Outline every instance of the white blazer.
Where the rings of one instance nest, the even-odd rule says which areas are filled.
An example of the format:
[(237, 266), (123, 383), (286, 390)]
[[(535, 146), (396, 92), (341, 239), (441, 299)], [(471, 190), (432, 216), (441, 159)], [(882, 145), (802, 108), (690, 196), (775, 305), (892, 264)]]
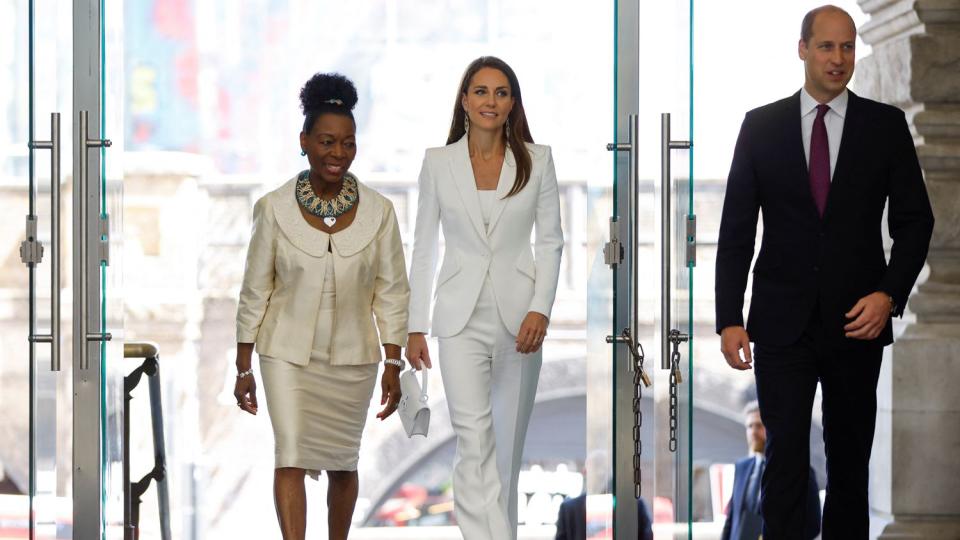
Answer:
[(296, 176), (277, 189), (261, 197), (254, 206), (253, 231), (247, 255), (237, 314), (237, 343), (255, 343), (258, 353), (301, 365), (309, 364), (315, 333), (326, 329), (316, 327), (328, 257), (333, 259), (336, 300), (333, 325), (328, 331), (332, 334), (330, 363), (336, 365), (370, 364), (381, 361), (380, 344), (406, 345), (409, 294), (401, 238), (392, 202), (358, 181), (359, 200), (355, 218), (349, 227), (330, 235), (313, 227), (302, 217), (295, 195)]
[[(419, 200), (410, 277), (411, 296), (408, 323), (409, 332), (430, 332), (437, 337), (451, 337), (464, 328), (473, 312), (486, 277), (489, 272), (500, 316), (508, 330), (516, 336), (526, 314), (532, 310), (550, 317), (557, 286), (563, 242), (557, 180), (551, 151), (548, 146), (527, 143), (527, 148), (532, 158), (532, 169), (529, 183), (518, 193), (505, 199), (515, 180), (516, 166), (511, 150), (507, 149), (497, 189), (497, 197), (491, 212), (489, 229), (484, 226), (466, 136), (455, 143), (426, 151), (419, 180)], [(431, 328), (429, 311), (438, 255), (439, 233), (441, 225), (445, 242), (445, 253), (436, 284), (436, 300)], [(534, 250), (531, 250), (531, 232), (535, 232)]]

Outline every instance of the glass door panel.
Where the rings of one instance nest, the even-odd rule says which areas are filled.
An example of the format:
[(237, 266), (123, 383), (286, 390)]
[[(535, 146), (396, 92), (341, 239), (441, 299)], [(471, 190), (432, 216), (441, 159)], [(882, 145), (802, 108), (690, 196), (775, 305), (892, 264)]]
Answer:
[[(606, 337), (613, 333), (615, 328), (614, 305), (617, 294), (616, 272), (611, 270), (609, 252), (619, 257), (619, 251), (607, 243), (611, 236), (611, 231), (617, 231), (616, 216), (619, 155), (614, 153), (597, 162), (596, 173), (588, 176), (587, 189), (586, 227), (588, 272), (586, 287), (586, 447), (584, 489), (586, 495), (585, 512), (586, 538), (610, 538), (614, 530), (614, 482), (615, 439), (617, 414), (614, 402), (617, 359), (616, 353), (606, 341)], [(604, 103), (599, 110), (616, 110), (617, 88), (615, 84), (605, 91), (598, 91), (597, 96), (611, 96), (609, 103)], [(605, 131), (617, 144), (616, 114), (611, 114)], [(610, 45), (614, 48), (610, 67), (613, 71), (615, 81), (618, 67), (617, 50), (618, 44), (611, 38)], [(610, 22), (610, 36), (616, 36), (617, 14), (611, 10), (605, 19)], [(602, 143), (595, 150), (604, 151)], [(604, 173), (604, 166), (614, 165)]]
[(8, 111), (0, 145), (3, 189), (14, 196), (5, 197), (3, 225), (10, 245), (2, 268), (3, 316), (0, 344), (5, 353), (0, 361), (0, 397), (10, 413), (4, 418), (0, 456), (0, 514), (13, 517), (15, 528), (30, 538), (71, 538), (72, 520), (70, 496), (72, 439), (70, 370), (72, 361), (69, 263), (71, 250), (69, 177), (61, 165), (71, 161), (70, 107), (72, 64), (71, 2), (60, 0), (38, 0), (6, 3), (2, 34), (10, 37), (14, 47), (4, 49), (2, 61), (8, 66), (2, 86), (10, 90), (0, 93), (0, 106)]
[(636, 507), (620, 501), (632, 499), (636, 488), (634, 473), (641, 473), (634, 465), (637, 447), (634, 435), (639, 433), (632, 407), (634, 373), (627, 367), (634, 361), (630, 350), (636, 350), (631, 331), (635, 330), (633, 270), (636, 266), (635, 252), (628, 247), (635, 242), (637, 227), (634, 210), (636, 132), (634, 123), (636, 82), (636, 4), (614, 2), (611, 15), (614, 52), (612, 67), (614, 84), (609, 108), (612, 127), (606, 149), (611, 152), (609, 174), (596, 176), (588, 186), (588, 236), (592, 255), (587, 293), (587, 415), (590, 420), (587, 429), (586, 494), (585, 517), (587, 538), (636, 538)]
[(123, 452), (123, 428), (124, 378), (137, 364), (124, 361), (123, 353), (124, 333), (124, 298), (122, 294), (123, 272), (123, 127), (123, 84), (123, 2), (100, 2), (99, 48), (101, 55), (100, 102), (100, 131), (102, 137), (111, 141), (111, 146), (99, 148), (100, 162), (98, 180), (99, 204), (95, 217), (100, 223), (100, 241), (106, 248), (99, 258), (99, 309), (100, 333), (110, 333), (111, 340), (101, 342), (99, 353), (100, 370), (101, 482), (103, 525), (107, 538), (123, 538), (124, 503)]
[[(644, 461), (653, 471), (646, 492), (651, 502), (654, 534), (664, 538), (687, 538), (691, 536), (692, 472), (691, 450), (693, 433), (689, 412), (692, 406), (689, 342), (692, 334), (689, 322), (692, 270), (688, 265), (687, 240), (690, 194), (690, 127), (692, 123), (690, 104), (690, 83), (693, 69), (690, 53), (690, 1), (676, 1), (642, 4), (640, 8), (639, 56), (638, 71), (640, 78), (639, 97), (641, 154), (638, 174), (642, 203), (638, 205), (641, 222), (650, 222), (650, 227), (641, 239), (642, 266), (640, 291), (644, 328), (641, 339), (649, 339), (647, 369), (653, 381), (646, 408), (651, 411), (651, 423), (641, 434), (648, 455)], [(646, 84), (643, 79), (657, 75)]]
[[(611, 233), (618, 235), (625, 254), (613, 277), (611, 310), (614, 351), (611, 401), (614, 415), (615, 538), (638, 538), (651, 532), (658, 538), (686, 538), (691, 534), (692, 498), (692, 449), (690, 353), (690, 317), (692, 268), (688, 259), (688, 223), (691, 219), (689, 135), (692, 123), (690, 84), (693, 70), (690, 54), (690, 1), (672, 1), (618, 6), (617, 28), (618, 38), (615, 114), (618, 140), (612, 208), (618, 222)], [(638, 357), (643, 354), (642, 376), (635, 377)], [(646, 512), (653, 526), (648, 531), (641, 512)], [(600, 316), (588, 313), (589, 327)], [(638, 490), (641, 501), (635, 501)]]

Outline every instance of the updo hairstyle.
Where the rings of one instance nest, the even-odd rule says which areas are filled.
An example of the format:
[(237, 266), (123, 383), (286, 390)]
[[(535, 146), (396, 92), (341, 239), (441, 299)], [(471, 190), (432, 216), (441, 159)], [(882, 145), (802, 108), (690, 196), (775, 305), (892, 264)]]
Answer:
[(355, 122), (352, 111), (358, 100), (357, 90), (353, 82), (343, 75), (336, 73), (315, 73), (305, 84), (300, 92), (301, 107), (305, 116), (303, 131), (309, 134), (317, 118), (324, 114), (337, 114), (348, 117)]

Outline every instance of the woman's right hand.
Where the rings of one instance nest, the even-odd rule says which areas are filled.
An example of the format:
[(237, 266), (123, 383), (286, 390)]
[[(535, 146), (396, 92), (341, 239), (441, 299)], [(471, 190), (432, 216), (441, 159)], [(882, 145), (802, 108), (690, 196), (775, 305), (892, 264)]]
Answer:
[(424, 366), (428, 368), (432, 368), (427, 341), (423, 333), (410, 333), (408, 336), (407, 346), (405, 351), (405, 355), (407, 360), (414, 369), (419, 370)]
[(258, 414), (257, 413), (256, 383), (254, 375), (251, 373), (243, 377), (237, 378), (235, 385), (234, 394), (238, 405), (242, 410), (254, 415)]

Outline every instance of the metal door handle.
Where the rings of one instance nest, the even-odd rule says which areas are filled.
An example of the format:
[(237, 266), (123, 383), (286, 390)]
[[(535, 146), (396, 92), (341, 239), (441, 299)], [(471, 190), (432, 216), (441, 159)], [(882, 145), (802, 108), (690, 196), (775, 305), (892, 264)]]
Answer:
[(109, 341), (112, 336), (108, 333), (89, 333), (88, 328), (88, 260), (89, 250), (88, 235), (86, 229), (88, 222), (88, 150), (92, 148), (110, 147), (113, 143), (107, 139), (90, 139), (88, 135), (88, 111), (83, 110), (79, 112), (79, 128), (78, 147), (79, 173), (75, 179), (74, 190), (79, 196), (79, 213), (74, 219), (74, 226), (79, 234), (80, 283), (79, 304), (79, 335), (83, 337), (84, 341), (81, 347), (79, 366), (81, 370), (89, 370), (89, 354), (86, 341)]
[[(60, 307), (60, 256), (61, 252), (60, 229), (60, 113), (53, 112), (51, 116), (51, 139), (47, 141), (30, 141), (29, 145), (31, 149), (51, 149), (51, 329), (49, 334), (38, 334), (31, 331), (28, 339), (31, 343), (51, 343), (51, 371), (60, 371), (60, 330), (61, 326)], [(27, 239), (21, 245), (21, 259), (26, 264), (36, 266), (42, 261), (43, 247), (37, 239), (37, 221), (35, 215), (27, 215)], [(35, 313), (35, 296), (31, 294), (30, 312)], [(35, 193), (31, 188), (29, 196), (33, 207)]]
[[(607, 144), (607, 151), (628, 151), (629, 157), (627, 195), (627, 227), (626, 250), (627, 268), (629, 273), (628, 286), (628, 324), (619, 335), (607, 337), (607, 343), (625, 343), (634, 357), (640, 354), (637, 349), (639, 345), (638, 284), (638, 255), (637, 251), (638, 229), (637, 209), (639, 192), (638, 185), (639, 163), (639, 115), (631, 114), (628, 121), (628, 143)], [(611, 223), (611, 243), (607, 248), (607, 262), (612, 265), (619, 262), (621, 249), (618, 239), (613, 237), (615, 226)], [(630, 373), (637, 369), (633, 361), (628, 364)]]
[(671, 340), (681, 338), (685, 341), (688, 336), (672, 329), (672, 296), (671, 221), (672, 214), (671, 195), (671, 150), (678, 149), (690, 149), (693, 144), (689, 141), (671, 141), (671, 113), (662, 113), (661, 118), (661, 272), (661, 369), (672, 369), (671, 354)]

